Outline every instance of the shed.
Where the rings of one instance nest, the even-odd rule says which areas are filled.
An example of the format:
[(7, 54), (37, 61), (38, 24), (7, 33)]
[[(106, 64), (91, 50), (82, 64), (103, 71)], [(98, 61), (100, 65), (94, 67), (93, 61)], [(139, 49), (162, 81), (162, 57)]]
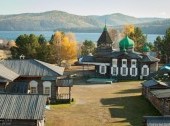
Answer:
[(161, 89), (157, 90), (150, 91), (151, 93), (151, 94), (149, 98), (149, 100), (159, 112), (163, 115), (170, 115), (170, 89)]
[(8, 94), (0, 94), (0, 123), (5, 125), (12, 126), (38, 126), (44, 126), (44, 114), (47, 97), (46, 95), (34, 95)]
[(141, 83), (142, 85), (142, 95), (144, 95), (147, 99), (149, 94), (149, 93), (151, 90), (158, 89), (165, 89), (170, 88), (169, 85), (163, 82), (155, 80), (156, 79), (150, 79), (152, 80), (147, 80)]

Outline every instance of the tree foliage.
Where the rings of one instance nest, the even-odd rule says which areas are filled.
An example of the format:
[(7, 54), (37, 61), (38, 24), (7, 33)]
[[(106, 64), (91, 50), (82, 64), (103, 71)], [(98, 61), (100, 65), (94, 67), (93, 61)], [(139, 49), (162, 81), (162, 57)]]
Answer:
[(161, 60), (162, 63), (169, 63), (170, 61), (170, 48), (169, 50), (170, 46), (170, 28), (168, 28), (165, 33), (165, 35), (161, 38), (159, 35), (154, 42), (155, 50), (156, 51), (158, 55)]
[(44, 36), (43, 35), (37, 36), (33, 35), (35, 34), (26, 35), (26, 34), (18, 36), (15, 42), (17, 46), (11, 47), (10, 51), (11, 50), (12, 57), (16, 59), (19, 59), (20, 55), (22, 55), (22, 54), (28, 59), (38, 59), (47, 62), (52, 63), (56, 63), (61, 66), (61, 62), (64, 60), (69, 61), (76, 58), (77, 56), (77, 45), (74, 34), (70, 33), (66, 34), (63, 32), (57, 32), (52, 35), (51, 39), (48, 43), (46, 40)]
[(16, 47), (12, 47), (11, 50), (11, 51), (13, 58), (19, 58), (19, 56), (23, 54), (24, 55), (26, 56), (24, 57), (31, 58), (36, 58), (37, 54), (37, 50), (40, 46), (38, 42), (38, 37), (33, 34), (28, 35), (24, 34), (25, 35), (21, 35), (18, 37), (17, 38), (15, 42), (16, 43)]
[(123, 28), (123, 36), (131, 36), (129, 35), (134, 34), (135, 30), (135, 26), (132, 24), (126, 24), (128, 25), (124, 25)]
[(134, 47), (135, 51), (137, 51), (141, 52), (142, 45), (143, 46), (146, 42), (146, 38), (148, 38), (144, 35), (142, 31), (139, 27), (135, 27), (134, 32), (135, 33), (131, 33), (129, 37), (133, 40), (134, 40), (135, 44), (135, 49)]
[(164, 36), (163, 37), (162, 39), (159, 35), (154, 42), (155, 50), (158, 54), (160, 58), (162, 63), (169, 63), (170, 61), (170, 48), (169, 50), (170, 46), (170, 29), (169, 27), (166, 31)]
[(86, 56), (84, 55), (94, 54), (96, 46), (95, 45), (92, 41), (86, 40), (85, 40), (82, 45), (81, 48), (81, 55)]
[(57, 63), (57, 64), (61, 65), (61, 63), (64, 59), (67, 63), (68, 62), (71, 60), (76, 59), (77, 55), (77, 44), (74, 34), (70, 33), (66, 34), (63, 32), (57, 32), (51, 37), (50, 44), (52, 45), (51, 49), (53, 50), (52, 53), (52, 54), (54, 58), (53, 58)]
[(143, 34), (142, 30), (138, 27), (134, 27), (134, 25), (127, 25), (123, 31), (124, 36), (125, 35), (128, 35), (134, 42), (135, 43), (135, 47), (134, 50), (140, 52), (141, 52), (141, 50), (142, 46), (146, 43), (146, 39), (147, 37)]
[(118, 47), (119, 49), (119, 32), (115, 29), (109, 29), (108, 32), (110, 36), (112, 41), (113, 41), (113, 48), (117, 49)]

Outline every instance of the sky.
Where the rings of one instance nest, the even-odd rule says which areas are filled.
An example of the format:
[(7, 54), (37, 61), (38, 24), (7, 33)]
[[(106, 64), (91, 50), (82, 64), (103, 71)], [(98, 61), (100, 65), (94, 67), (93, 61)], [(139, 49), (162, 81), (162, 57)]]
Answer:
[(153, 17), (170, 18), (170, 0), (0, 0), (0, 15), (12, 14), (27, 13), (37, 13), (54, 10), (58, 10), (67, 12), (72, 14), (81, 15), (103, 15), (107, 14), (120, 13), (131, 16), (138, 17)]

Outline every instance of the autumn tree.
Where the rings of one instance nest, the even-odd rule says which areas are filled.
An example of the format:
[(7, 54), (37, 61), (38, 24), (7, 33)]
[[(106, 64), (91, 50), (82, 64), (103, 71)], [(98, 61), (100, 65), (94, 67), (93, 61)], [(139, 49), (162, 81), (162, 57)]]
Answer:
[(135, 31), (135, 26), (132, 24), (126, 24), (128, 25), (124, 25), (123, 28), (123, 33), (122, 31), (123, 36), (131, 36), (131, 33), (132, 35)]
[(8, 40), (7, 47), (9, 49), (12, 47), (16, 47), (16, 44), (14, 40), (10, 40), (9, 42)]
[(50, 43), (52, 47), (50, 48), (54, 51), (52, 51), (52, 56), (53, 54), (54, 59), (58, 65), (61, 65), (61, 62), (65, 60), (67, 63), (72, 60), (75, 59), (76, 59), (77, 55), (77, 42), (76, 42), (74, 34), (70, 33), (66, 34), (63, 32), (57, 32), (53, 34), (51, 38)]
[(112, 41), (113, 41), (113, 48), (117, 49), (118, 47), (119, 49), (119, 32), (115, 29), (109, 29), (108, 32), (110, 36)]
[(94, 43), (92, 41), (86, 40), (85, 40), (82, 45), (81, 48), (81, 55), (86, 56), (84, 55), (94, 54), (95, 50), (95, 48), (96, 48)]
[(142, 30), (138, 27), (133, 26), (135, 25), (129, 24), (131, 25), (125, 25), (123, 29), (123, 33), (122, 31), (123, 36), (127, 36), (126, 35), (130, 37), (135, 43), (135, 47), (134, 50), (140, 52), (141, 52), (141, 50), (142, 46), (146, 43), (146, 39), (147, 37), (143, 34)]

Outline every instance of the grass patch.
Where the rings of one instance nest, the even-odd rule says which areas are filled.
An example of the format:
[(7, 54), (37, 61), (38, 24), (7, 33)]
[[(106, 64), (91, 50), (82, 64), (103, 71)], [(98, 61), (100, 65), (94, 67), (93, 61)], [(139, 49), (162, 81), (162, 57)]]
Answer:
[(143, 116), (149, 116), (160, 115), (158, 111), (151, 105), (149, 101), (142, 96), (141, 95), (141, 81), (132, 81), (128, 82), (120, 82), (111, 84), (95, 85), (74, 85), (72, 89), (72, 95), (74, 98), (74, 102), (70, 104), (51, 105), (51, 110), (46, 112), (46, 126), (143, 126), (142, 122), (143, 120)]

